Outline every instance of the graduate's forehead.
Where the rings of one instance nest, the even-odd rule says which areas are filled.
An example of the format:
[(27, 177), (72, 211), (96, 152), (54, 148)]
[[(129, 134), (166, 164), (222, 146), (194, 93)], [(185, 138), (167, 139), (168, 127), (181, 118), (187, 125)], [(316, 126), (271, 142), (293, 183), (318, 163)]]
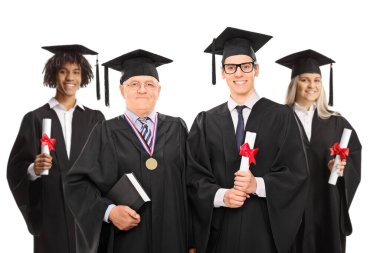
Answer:
[(133, 76), (124, 81), (125, 82), (129, 83), (130, 82), (150, 82), (159, 83), (159, 82), (155, 77), (147, 75), (136, 75), (138, 76)]
[(224, 61), (224, 64), (239, 64), (245, 62), (252, 62), (253, 60), (251, 56), (242, 54), (238, 54), (240, 55), (235, 55), (227, 57)]
[(65, 62), (63, 62), (61, 66), (57, 69), (60, 70), (81, 70), (81, 65), (79, 63), (67, 61)]

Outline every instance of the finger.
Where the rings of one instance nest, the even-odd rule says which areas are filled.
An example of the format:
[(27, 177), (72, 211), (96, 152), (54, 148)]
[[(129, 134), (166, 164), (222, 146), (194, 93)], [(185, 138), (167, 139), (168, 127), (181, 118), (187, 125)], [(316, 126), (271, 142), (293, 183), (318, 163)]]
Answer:
[(242, 187), (248, 184), (246, 182), (236, 181), (234, 183), (234, 186), (237, 186)]
[(235, 175), (235, 176), (239, 176), (246, 177), (248, 175), (249, 175), (250, 172), (248, 171), (244, 171), (240, 170), (236, 172)]
[(39, 162), (39, 164), (43, 165), (44, 166), (53, 164), (49, 161), (44, 160), (44, 161)]
[(235, 189), (234, 193), (233, 191), (233, 197), (234, 195), (237, 196), (241, 196), (242, 197), (246, 195), (246, 194), (243, 190), (239, 190)]
[(43, 153), (39, 155), (40, 158), (44, 158), (48, 159), (52, 158), (49, 154)]
[(128, 206), (126, 210), (127, 212), (131, 217), (135, 219), (139, 219), (140, 217), (140, 216), (136, 211), (129, 207)]
[(44, 162), (40, 164), (40, 167), (43, 169), (49, 169), (53, 166), (52, 165), (51, 163)]
[(130, 223), (131, 224), (129, 225), (134, 227), (138, 226), (139, 222), (136, 222), (136, 220), (134, 220)]
[(239, 193), (235, 194), (238, 196), (245, 196), (246, 194), (246, 190), (247, 192), (248, 186), (246, 185), (244, 186), (237, 186), (235, 187), (234, 185), (234, 189)]
[(244, 204), (244, 201), (242, 201), (232, 200), (231, 203), (233, 206), (240, 207)]
[(137, 224), (141, 222), (141, 216), (138, 214), (136, 214), (136, 218), (135, 216), (134, 220)]
[(244, 202), (246, 198), (245, 195), (246, 197), (246, 193), (244, 196), (234, 196), (232, 199), (236, 201), (243, 202)]
[(51, 157), (44, 158), (44, 161), (47, 162), (52, 162), (52, 157)]
[(243, 188), (241, 189), (243, 190), (239, 190), (237, 196), (245, 198), (247, 194), (246, 190), (247, 192), (247, 187)]
[(234, 189), (235, 189), (239, 191), (242, 191), (242, 187), (240, 186), (236, 186), (235, 184)]
[(236, 181), (239, 182), (247, 182), (251, 179), (248, 177), (235, 177), (234, 179), (235, 183)]

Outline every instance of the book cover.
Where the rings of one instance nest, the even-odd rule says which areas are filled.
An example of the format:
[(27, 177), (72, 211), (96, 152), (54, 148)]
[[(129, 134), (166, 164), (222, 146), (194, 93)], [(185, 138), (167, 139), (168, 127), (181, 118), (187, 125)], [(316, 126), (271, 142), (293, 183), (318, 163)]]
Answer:
[(123, 175), (107, 194), (106, 197), (113, 201), (117, 205), (125, 205), (137, 211), (144, 203), (150, 201), (150, 199), (133, 173), (129, 173)]

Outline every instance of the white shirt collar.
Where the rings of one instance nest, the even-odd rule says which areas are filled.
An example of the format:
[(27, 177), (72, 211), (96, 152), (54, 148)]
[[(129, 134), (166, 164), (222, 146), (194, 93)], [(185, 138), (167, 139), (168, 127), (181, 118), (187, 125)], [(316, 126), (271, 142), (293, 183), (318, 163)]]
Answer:
[[(256, 102), (260, 100), (260, 96), (259, 95), (255, 90), (254, 93), (245, 101), (243, 105), (244, 105), (250, 109), (251, 110), (255, 104)], [(230, 111), (230, 112), (235, 109), (235, 107), (239, 105), (236, 101), (233, 100), (231, 96), (230, 96), (228, 101), (227, 104)]]
[(297, 112), (307, 114), (314, 113), (314, 112), (316, 109), (316, 105), (314, 102), (312, 105), (309, 109), (310, 110), (306, 110), (304, 107), (300, 106), (296, 101), (294, 105), (294, 110)]
[[(132, 122), (136, 123), (136, 121), (141, 117), (139, 117), (134, 113), (127, 109), (125, 110), (127, 111), (125, 111), (127, 115), (132, 121)], [(154, 110), (147, 116), (148, 120), (149, 118), (153, 123), (154, 119), (156, 113)]]
[[(61, 105), (53, 96), (48, 102), (50, 108), (53, 108), (57, 106)], [(77, 106), (83, 110), (85, 110), (84, 106), (77, 100), (76, 101), (76, 102), (73, 108), (75, 108)], [(64, 108), (63, 105), (62, 108)]]

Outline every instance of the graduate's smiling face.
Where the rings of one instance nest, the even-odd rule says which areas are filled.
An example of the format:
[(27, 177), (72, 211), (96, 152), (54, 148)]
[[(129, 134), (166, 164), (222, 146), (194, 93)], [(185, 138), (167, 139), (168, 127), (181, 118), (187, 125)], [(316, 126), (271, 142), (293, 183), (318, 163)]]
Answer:
[(157, 79), (151, 76), (133, 76), (126, 80), (120, 85), (120, 89), (121, 93), (125, 100), (127, 108), (138, 116), (140, 117), (144, 117), (150, 114), (154, 109), (160, 93), (161, 87)]
[[(243, 72), (240, 67), (237, 67), (236, 72), (232, 74), (227, 74), (222, 67), (222, 76), (226, 81), (228, 85), (230, 90), (231, 96), (234, 100), (245, 101), (254, 91), (254, 80), (257, 75), (258, 77), (259, 70), (259, 66), (256, 64), (251, 72), (247, 73)], [(246, 55), (233, 55), (225, 59), (224, 64), (238, 64), (250, 62), (253, 62), (253, 60), (250, 56)]]
[(57, 96), (62, 97), (75, 97), (75, 95), (80, 86), (82, 79), (81, 72), (81, 68), (79, 64), (73, 63), (66, 63), (59, 69), (58, 70), (56, 76), (56, 82), (57, 86), (56, 88), (57, 92)]
[(311, 106), (314, 102), (316, 102), (319, 97), (321, 93), (321, 75), (316, 73), (303, 73), (298, 76), (297, 80), (296, 97), (295, 101), (302, 106), (306, 106), (307, 107)]

